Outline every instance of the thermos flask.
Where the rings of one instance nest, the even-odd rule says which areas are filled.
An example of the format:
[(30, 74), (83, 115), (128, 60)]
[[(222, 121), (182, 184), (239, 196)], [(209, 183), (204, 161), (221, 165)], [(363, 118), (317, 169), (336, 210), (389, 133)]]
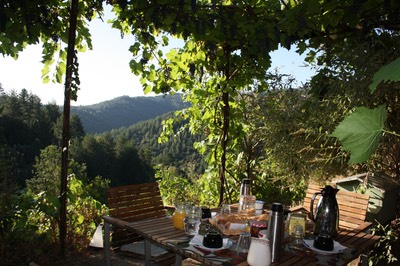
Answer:
[(281, 203), (273, 203), (270, 213), (268, 229), (268, 238), (270, 242), (271, 252), (271, 262), (278, 262), (281, 256), (283, 239), (284, 235), (284, 218), (283, 207)]

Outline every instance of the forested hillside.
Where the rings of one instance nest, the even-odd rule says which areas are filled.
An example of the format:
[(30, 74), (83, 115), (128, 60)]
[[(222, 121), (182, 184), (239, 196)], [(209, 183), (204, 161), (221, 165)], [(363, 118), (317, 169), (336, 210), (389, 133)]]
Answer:
[(87, 133), (101, 133), (125, 126), (129, 126), (138, 122), (151, 119), (169, 112), (182, 109), (188, 106), (181, 100), (181, 94), (178, 93), (173, 95), (148, 97), (132, 97), (124, 96), (96, 104), (87, 106), (76, 106), (71, 108), (71, 113), (79, 116)]
[[(155, 116), (157, 112), (184, 107), (179, 95), (168, 97), (140, 97), (134, 98), (122, 97), (103, 103), (88, 107), (95, 121), (106, 120), (110, 122), (106, 125), (101, 125), (103, 129), (97, 129), (91, 119), (87, 120), (85, 125), (76, 113), (72, 115), (70, 127), (71, 137), (70, 160), (78, 163), (84, 167), (88, 180), (95, 180), (97, 176), (110, 180), (112, 186), (135, 183), (154, 181), (155, 171), (154, 167), (159, 164), (173, 166), (180, 170), (190, 163), (192, 167), (192, 172), (201, 173), (204, 169), (204, 165), (200, 156), (193, 148), (195, 138), (185, 130), (165, 144), (159, 144), (157, 140), (162, 131), (162, 120), (173, 116), (173, 111), (154, 118), (134, 124), (130, 124), (132, 119), (143, 120), (149, 116)], [(47, 147), (51, 145), (57, 147), (60, 141), (62, 124), (62, 114), (59, 106), (52, 104), (43, 105), (37, 96), (23, 90), (19, 93), (13, 92), (9, 94), (2, 93), (0, 98), (1, 116), (0, 120), (2, 137), (1, 141), (3, 156), (12, 180), (21, 187), (25, 187), (25, 182), (36, 175), (34, 166), (43, 154), (48, 154)], [(98, 134), (85, 132), (84, 128), (92, 127), (94, 132), (100, 132), (104, 130), (104, 126), (109, 126), (113, 123), (121, 123), (123, 127)], [(147, 115), (142, 111), (133, 111), (140, 108), (148, 111)], [(181, 121), (178, 126), (182, 126), (185, 121)], [(136, 105), (130, 109), (130, 104)], [(118, 115), (120, 111), (124, 115)]]
[[(201, 156), (193, 147), (194, 142), (200, 140), (200, 136), (194, 136), (189, 133), (187, 129), (184, 130), (170, 138), (170, 140), (166, 143), (159, 143), (158, 138), (162, 131), (162, 121), (163, 121), (174, 116), (173, 112), (158, 117), (157, 118), (139, 122), (126, 128), (122, 128), (111, 130), (111, 135), (114, 139), (123, 138), (133, 140), (136, 144), (140, 152), (146, 155), (153, 166), (160, 164), (164, 165), (175, 166), (179, 168), (190, 163), (193, 164), (193, 171), (199, 174), (203, 172), (205, 166)], [(178, 128), (182, 127), (188, 121), (182, 120), (174, 126)]]

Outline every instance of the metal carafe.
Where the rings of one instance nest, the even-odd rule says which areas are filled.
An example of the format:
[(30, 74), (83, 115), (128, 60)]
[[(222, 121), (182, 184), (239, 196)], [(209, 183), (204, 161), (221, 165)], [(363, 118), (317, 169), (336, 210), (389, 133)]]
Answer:
[[(339, 220), (339, 211), (338, 204), (336, 199), (336, 195), (339, 190), (332, 187), (328, 185), (324, 188), (319, 193), (315, 193), (312, 197), (310, 207), (310, 216), (314, 223), (314, 235), (327, 234), (332, 237), (336, 237), (338, 232)], [(314, 201), (318, 194), (322, 196), (319, 199), (314, 213)]]

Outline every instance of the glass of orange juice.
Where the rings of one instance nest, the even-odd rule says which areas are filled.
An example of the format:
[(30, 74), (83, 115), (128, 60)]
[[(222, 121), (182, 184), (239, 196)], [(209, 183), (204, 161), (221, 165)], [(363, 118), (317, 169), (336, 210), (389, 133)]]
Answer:
[(186, 215), (186, 205), (184, 202), (180, 202), (176, 204), (174, 213), (172, 214), (172, 218), (173, 226), (178, 229), (184, 229), (184, 222), (183, 222)]

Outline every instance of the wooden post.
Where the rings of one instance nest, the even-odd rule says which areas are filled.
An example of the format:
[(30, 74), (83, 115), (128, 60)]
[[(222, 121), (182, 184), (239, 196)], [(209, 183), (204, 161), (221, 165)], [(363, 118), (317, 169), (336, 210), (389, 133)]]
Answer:
[(111, 260), (110, 255), (111, 257), (110, 250), (110, 223), (109, 223), (105, 221), (104, 224), (104, 241), (105, 257), (104, 255), (105, 262), (105, 266), (111, 266)]

